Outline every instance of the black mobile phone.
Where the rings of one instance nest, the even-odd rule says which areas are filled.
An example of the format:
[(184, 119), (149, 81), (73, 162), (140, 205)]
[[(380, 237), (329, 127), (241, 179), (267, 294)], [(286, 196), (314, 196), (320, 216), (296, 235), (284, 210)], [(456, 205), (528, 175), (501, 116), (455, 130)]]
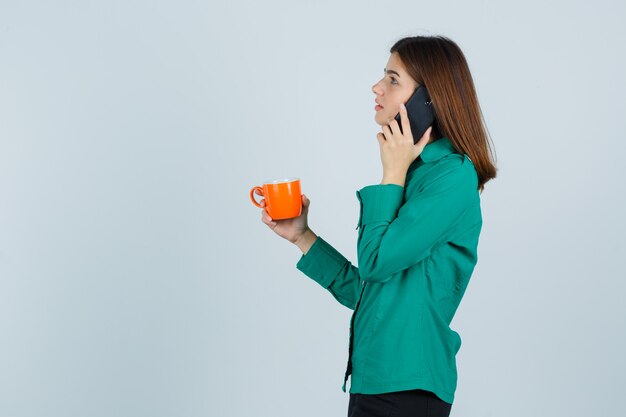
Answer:
[[(413, 93), (405, 104), (413, 138), (415, 144), (419, 141), (429, 126), (433, 125), (435, 118), (434, 112), (432, 108), (432, 102), (428, 92), (422, 84)], [(400, 131), (402, 132), (400, 112), (394, 117), (400, 127)]]

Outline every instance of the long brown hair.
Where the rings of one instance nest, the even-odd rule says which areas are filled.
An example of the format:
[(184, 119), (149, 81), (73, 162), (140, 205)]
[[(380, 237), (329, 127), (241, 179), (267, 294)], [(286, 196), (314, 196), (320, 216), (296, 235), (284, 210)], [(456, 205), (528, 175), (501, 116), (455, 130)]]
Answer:
[(470, 158), (478, 174), (478, 188), (481, 194), (485, 183), (496, 177), (497, 169), (491, 159), (493, 155), (488, 140), (486, 125), (479, 104), (472, 77), (464, 54), (455, 42), (444, 36), (415, 36), (400, 39), (390, 48), (390, 53), (397, 53), (408, 73), (418, 84), (425, 86), (429, 93), (436, 119), (433, 125), (433, 135), (437, 138), (443, 136), (448, 137), (456, 149)]

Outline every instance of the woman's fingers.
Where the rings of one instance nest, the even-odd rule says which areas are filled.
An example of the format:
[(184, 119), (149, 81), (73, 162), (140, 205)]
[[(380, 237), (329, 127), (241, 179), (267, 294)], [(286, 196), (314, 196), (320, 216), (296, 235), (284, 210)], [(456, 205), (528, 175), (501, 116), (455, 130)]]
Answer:
[(269, 215), (267, 211), (264, 208), (262, 211), (262, 218), (263, 222), (267, 224), (268, 223), (272, 221), (272, 219)]

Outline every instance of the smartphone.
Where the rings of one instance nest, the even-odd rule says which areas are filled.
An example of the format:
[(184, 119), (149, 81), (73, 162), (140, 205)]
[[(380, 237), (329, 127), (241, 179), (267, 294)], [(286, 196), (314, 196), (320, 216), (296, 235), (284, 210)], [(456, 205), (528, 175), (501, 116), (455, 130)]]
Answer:
[[(432, 108), (432, 102), (428, 93), (425, 87), (421, 84), (413, 93), (405, 104), (413, 138), (415, 144), (419, 141), (429, 126), (433, 125), (435, 118), (434, 112)], [(395, 117), (402, 133), (401, 117), (399, 112)]]

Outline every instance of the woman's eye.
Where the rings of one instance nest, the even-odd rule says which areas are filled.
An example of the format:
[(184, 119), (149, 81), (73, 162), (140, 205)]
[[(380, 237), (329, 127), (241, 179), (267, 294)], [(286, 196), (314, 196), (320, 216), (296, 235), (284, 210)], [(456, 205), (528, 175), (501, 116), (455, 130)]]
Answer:
[(396, 78), (390, 77), (392, 81), (392, 84), (395, 84), (393, 83), (397, 84), (397, 81), (394, 79)]

